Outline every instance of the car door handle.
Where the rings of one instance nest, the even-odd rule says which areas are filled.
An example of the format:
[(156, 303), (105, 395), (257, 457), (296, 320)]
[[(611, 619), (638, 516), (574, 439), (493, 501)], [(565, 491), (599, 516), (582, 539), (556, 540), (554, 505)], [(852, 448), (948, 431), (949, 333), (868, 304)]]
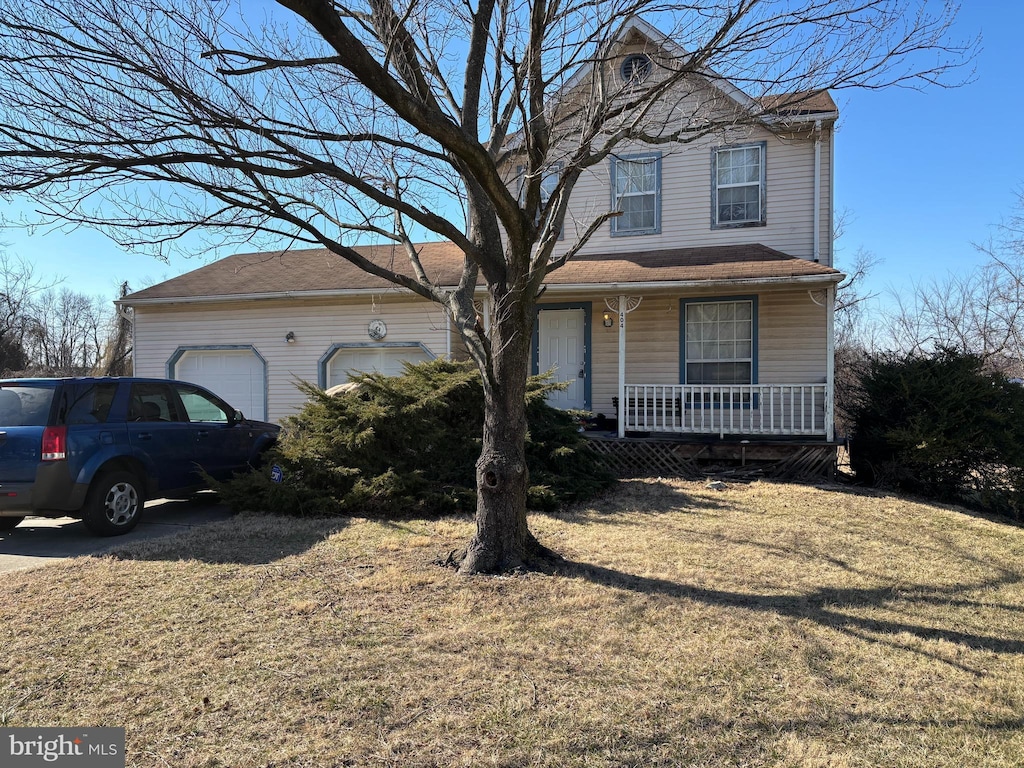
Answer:
[(139, 433), (137, 434), (137, 438), (141, 440), (150, 440), (152, 439), (152, 435), (153, 434), (144, 432), (145, 433)]
[(197, 434), (197, 438), (205, 438), (209, 436), (209, 431), (207, 430), (200, 430), (195, 434)]

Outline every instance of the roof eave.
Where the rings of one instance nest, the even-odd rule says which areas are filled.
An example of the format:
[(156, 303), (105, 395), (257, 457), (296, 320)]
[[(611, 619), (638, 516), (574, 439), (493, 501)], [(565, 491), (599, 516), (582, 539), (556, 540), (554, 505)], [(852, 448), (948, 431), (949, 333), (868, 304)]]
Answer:
[(631, 282), (583, 283), (546, 284), (546, 292), (613, 291), (635, 291), (639, 289), (651, 290), (664, 289), (686, 289), (752, 286), (776, 286), (838, 283), (846, 277), (843, 273), (836, 272), (826, 274), (764, 277), (703, 279)]
[(122, 307), (148, 306), (168, 304), (222, 303), (226, 302), (292, 299), (300, 299), (304, 300), (322, 298), (326, 299), (350, 296), (361, 296), (395, 292), (405, 294), (416, 295), (394, 286), (351, 289), (339, 289), (300, 291), (283, 291), (225, 294), (216, 294), (201, 296), (179, 296), (134, 298), (130, 296), (114, 301), (115, 305)]
[[(839, 283), (844, 277), (843, 273), (835, 272), (826, 274), (761, 277), (618, 282), (546, 283), (546, 291), (554, 293), (592, 291), (621, 291), (710, 288), (734, 286), (773, 286)], [(114, 301), (118, 307), (140, 307), (165, 305), (231, 303), (235, 302), (292, 299), (301, 300), (341, 298), (393, 292), (403, 296), (416, 297), (414, 293), (394, 288), (363, 288), (355, 289), (274, 292), (196, 296), (149, 297), (134, 300), (128, 297)], [(478, 286), (476, 290), (485, 290), (485, 286)], [(457, 287), (453, 285), (444, 287), (450, 289)]]
[(819, 121), (836, 121), (839, 117), (838, 111), (834, 110), (833, 111), (817, 112), (813, 112), (797, 115), (773, 115), (767, 114), (759, 118), (767, 125), (776, 125), (784, 127), (791, 124), (802, 124), (813, 123)]

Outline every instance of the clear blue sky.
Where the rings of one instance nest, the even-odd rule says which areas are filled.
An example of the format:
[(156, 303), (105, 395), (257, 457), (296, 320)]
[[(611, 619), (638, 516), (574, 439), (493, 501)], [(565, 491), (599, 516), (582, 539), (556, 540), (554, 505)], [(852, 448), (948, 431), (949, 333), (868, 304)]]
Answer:
[(982, 260), (971, 245), (996, 236), (999, 223), (1014, 214), (1024, 186), (1024, 154), (1015, 146), (1024, 117), (1024, 86), (1020, 74), (1024, 61), (1024, 4), (1017, 0), (965, 0), (956, 26), (964, 37), (980, 30), (984, 46), (976, 61), (975, 81), (960, 88), (919, 92), (897, 89), (875, 93), (852, 93), (839, 97), (841, 114), (836, 163), (836, 210), (848, 209), (851, 219), (839, 244), (839, 267), (861, 247), (882, 260), (872, 273), (872, 286), (877, 290), (905, 291), (913, 281), (968, 269)]
[[(873, 290), (900, 290), (914, 280), (968, 268), (980, 261), (971, 244), (988, 240), (1001, 220), (1013, 213), (1020, 193), (1024, 190), (1024, 156), (1018, 144), (1024, 116), (1024, 41), (1024, 3), (1019, 0), (966, 0), (957, 23), (957, 34), (965, 39), (981, 31), (984, 40), (973, 83), (956, 89), (931, 88), (923, 92), (901, 89), (878, 92), (846, 92), (836, 95), (842, 114), (837, 138), (835, 203), (837, 211), (847, 209), (850, 217), (839, 250), (840, 269), (859, 247), (871, 252), (881, 260), (870, 278)], [(67, 286), (82, 292), (113, 297), (121, 280), (128, 280), (134, 290), (203, 265), (209, 258), (174, 258), (168, 265), (141, 254), (126, 253), (101, 234), (89, 231), (34, 233), (8, 228), (0, 237), (10, 253), (31, 259), (40, 275), (65, 276)], [(0, 211), (10, 214), (13, 209), (1, 206)]]

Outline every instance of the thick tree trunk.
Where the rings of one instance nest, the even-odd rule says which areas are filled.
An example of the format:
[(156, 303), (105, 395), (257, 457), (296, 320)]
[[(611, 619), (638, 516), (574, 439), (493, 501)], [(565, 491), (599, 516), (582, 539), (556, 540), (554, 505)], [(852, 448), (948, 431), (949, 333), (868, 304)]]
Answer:
[(532, 307), (507, 299), (496, 307), (494, 325), (491, 329), (493, 378), (484, 377), (485, 415), (481, 456), (477, 463), (477, 483), (478, 497), (476, 517), (477, 528), (460, 568), (461, 573), (492, 573), (509, 571), (526, 566), (541, 549), (527, 528), (526, 505), (529, 478), (525, 455), (526, 420), (525, 395), (533, 317)]

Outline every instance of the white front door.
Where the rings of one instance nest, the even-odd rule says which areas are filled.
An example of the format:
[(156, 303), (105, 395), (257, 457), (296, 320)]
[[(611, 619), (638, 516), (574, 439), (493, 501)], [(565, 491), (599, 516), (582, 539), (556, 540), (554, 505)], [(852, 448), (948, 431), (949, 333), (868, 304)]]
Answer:
[(538, 336), (538, 370), (542, 373), (551, 370), (555, 381), (568, 383), (566, 390), (553, 392), (546, 397), (549, 404), (559, 409), (582, 409), (586, 408), (585, 395), (585, 312), (581, 309), (565, 309), (561, 310), (541, 310), (538, 314), (539, 331)]

